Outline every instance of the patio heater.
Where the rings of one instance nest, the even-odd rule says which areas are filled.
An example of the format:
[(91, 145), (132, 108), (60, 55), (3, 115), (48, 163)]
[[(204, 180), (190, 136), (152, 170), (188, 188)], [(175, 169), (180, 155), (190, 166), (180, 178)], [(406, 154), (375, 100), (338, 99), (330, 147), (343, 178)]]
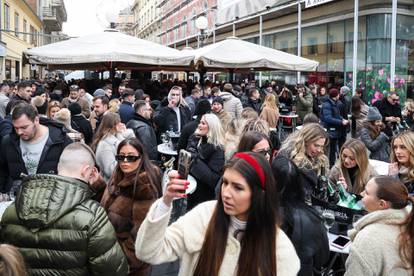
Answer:
[[(196, 28), (200, 30), (200, 34), (198, 40), (198, 48), (202, 47), (204, 46), (205, 32), (208, 26), (208, 20), (206, 16), (202, 15), (197, 18), (195, 24), (196, 24)], [(204, 76), (206, 72), (206, 68), (202, 68), (198, 70), (200, 75), (200, 83), (202, 90), (202, 94), (204, 97)]]

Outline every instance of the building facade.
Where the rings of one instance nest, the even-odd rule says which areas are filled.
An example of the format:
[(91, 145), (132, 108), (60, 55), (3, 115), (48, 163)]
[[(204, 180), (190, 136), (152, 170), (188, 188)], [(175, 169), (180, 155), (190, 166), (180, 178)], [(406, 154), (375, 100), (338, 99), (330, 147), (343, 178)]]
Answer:
[[(210, 0), (176, 1), (171, 0), (160, 2), (162, 18), (162, 28), (159, 35), (161, 43), (178, 48), (182, 48), (188, 45), (196, 47), (200, 32), (195, 25), (195, 18), (205, 14), (209, 22), (207, 43), (224, 39), (234, 34), (240, 38), (259, 44), (261, 33), (263, 45), (298, 55), (298, 34), (301, 33), (301, 56), (319, 61), (320, 65), (316, 72), (302, 74), (298, 81), (296, 72), (264, 72), (262, 75), (265, 80), (275, 79), (290, 84), (298, 82), (316, 83), (326, 86), (338, 86), (347, 85), (351, 87), (354, 79), (353, 72), (354, 0), (339, 0), (323, 1), (301, 0), (301, 28), (298, 32), (298, 0), (278, 0), (274, 1), (262, 0)], [(392, 14), (392, 0), (360, 0), (358, 10), (358, 32), (357, 87), (365, 89), (365, 96), (371, 103), (383, 96), (384, 92), (390, 90)], [(403, 97), (413, 97), (414, 77), (414, 0), (398, 0), (396, 35), (395, 89)], [(262, 18), (262, 33), (260, 29), (260, 18)], [(320, 5), (311, 6), (312, 1)]]
[(161, 15), (160, 11), (159, 4), (162, 0), (135, 0), (132, 9), (134, 19), (134, 23), (132, 28), (134, 35), (140, 38), (156, 42), (160, 42), (159, 36), (161, 24)]
[(43, 28), (42, 22), (33, 9), (23, 0), (1, 0), (1, 13), (2, 17), (0, 22), (1, 30), (1, 40), (5, 47), (4, 55), (0, 62), (0, 80), (8, 80), (17, 81), (23, 79), (30, 78), (31, 74), (31, 69), (30, 65), (24, 63), (23, 54), (24, 50), (40, 45), (39, 36), (42, 32)]
[(118, 17), (115, 24), (115, 29), (123, 33), (134, 36), (134, 32), (133, 28), (134, 22), (134, 15), (131, 8), (130, 7), (126, 7), (126, 8), (120, 11), (118, 15)]

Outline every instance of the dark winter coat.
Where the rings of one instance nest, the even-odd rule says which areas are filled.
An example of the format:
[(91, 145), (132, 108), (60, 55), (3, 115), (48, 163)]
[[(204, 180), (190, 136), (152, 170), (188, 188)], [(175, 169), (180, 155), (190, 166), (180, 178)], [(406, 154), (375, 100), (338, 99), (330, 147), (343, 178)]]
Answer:
[[(127, 258), (130, 270), (129, 275), (147, 275), (150, 269), (150, 265), (138, 260), (135, 255), (135, 242), (138, 229), (145, 218), (148, 211), (153, 202), (158, 198), (158, 192), (157, 188), (151, 185), (146, 172), (141, 172), (137, 177), (135, 171), (126, 176), (118, 183), (111, 181), (105, 191), (101, 201), (101, 204), (107, 212), (109, 219), (115, 230), (118, 241)], [(158, 180), (161, 182), (161, 175)]]
[(189, 195), (187, 208), (190, 209), (202, 202), (214, 199), (215, 197), (215, 188), (218, 181), (221, 176), (225, 161), (224, 150), (220, 147), (216, 147), (213, 145), (208, 143), (205, 136), (199, 145), (199, 138), (193, 135), (189, 140), (187, 150), (192, 153), (193, 158), (190, 170), (190, 174), (197, 180), (197, 187), (194, 193)]
[[(3, 192), (8, 192), (11, 188), (13, 182), (21, 180), (21, 174), (28, 174), (26, 167), (21, 155), (20, 143), (20, 139), (17, 134), (13, 131), (13, 133), (3, 138), (1, 142), (0, 153), (0, 190)], [(49, 128), (49, 137), (42, 152), (37, 169), (37, 173), (57, 174), (57, 165), (61, 154), (63, 150), (68, 144), (72, 143), (72, 140), (67, 136), (62, 124), (40, 117), (40, 123)]]
[(121, 122), (125, 124), (134, 116), (135, 112), (135, 111), (132, 105), (133, 105), (132, 103), (125, 101), (123, 101), (120, 106), (119, 109), (118, 113), (119, 113), (121, 120)]
[(7, 135), (12, 133), (13, 131), (13, 126), (12, 121), (10, 113), (9, 115), (6, 115), (4, 119), (0, 121), (0, 139), (1, 139)]
[(386, 162), (390, 162), (390, 152), (389, 137), (383, 132), (381, 132), (379, 136), (374, 139), (370, 136), (369, 130), (366, 128), (362, 128), (360, 134), (360, 138), (361, 140), (369, 150), (370, 152), (370, 159), (378, 160)]
[(145, 148), (148, 155), (151, 160), (158, 160), (157, 142), (157, 138), (153, 127), (152, 122), (138, 114), (135, 113), (131, 120), (126, 124), (127, 128), (133, 129), (135, 135), (137, 139), (141, 141)]
[[(178, 131), (178, 119), (175, 111), (171, 108), (167, 106), (163, 106), (165, 107), (160, 107), (160, 109), (159, 110), (155, 112), (154, 119), (155, 124), (158, 126), (159, 133), (163, 133), (171, 129), (175, 130), (173, 131)], [(179, 107), (179, 108), (181, 119), (180, 129), (184, 129), (183, 128), (187, 123), (191, 121), (191, 112), (189, 108), (187, 107)]]
[[(320, 118), (323, 125), (327, 130), (329, 135), (329, 138), (333, 139), (337, 139), (343, 136), (343, 131), (341, 131), (342, 123), (343, 118), (341, 117), (340, 110), (340, 103), (331, 99), (329, 99), (323, 103), (322, 108), (321, 116)], [(346, 131), (345, 134), (346, 136)]]
[(245, 107), (243, 108), (249, 107), (253, 109), (258, 113), (260, 113), (261, 108), (262, 104), (261, 100), (260, 99), (256, 100), (252, 100), (251, 98), (248, 98), (247, 102), (245, 103), (243, 107)]
[(402, 107), (398, 104), (393, 105), (388, 102), (387, 97), (384, 97), (381, 101), (377, 101), (373, 106), (377, 107), (382, 116), (382, 119), (386, 127), (384, 131), (389, 137), (392, 137), (393, 133), (392, 132), (393, 129), (395, 129), (396, 125), (395, 123), (390, 123), (385, 121), (385, 118), (393, 116), (394, 117), (398, 117), (402, 120), (401, 108)]
[(1, 224), (1, 242), (11, 244), (18, 247), (23, 256), (28, 269), (29, 275), (113, 275), (126, 275), (128, 267), (125, 257), (116, 239), (114, 231), (103, 208), (95, 201), (90, 199), (93, 193), (87, 184), (77, 179), (53, 175), (33, 175), (24, 179), (22, 185), (15, 202), (8, 207), (2, 217)]
[(178, 143), (178, 147), (177, 151), (179, 152), (182, 149), (186, 149), (190, 138), (194, 133), (197, 128), (199, 123), (200, 123), (201, 118), (197, 118), (197, 119), (186, 124), (182, 130), (180, 134), (180, 137)]
[(71, 121), (71, 125), (73, 129), (83, 134), (84, 139), (86, 144), (90, 145), (92, 142), (93, 136), (93, 132), (92, 127), (90, 123), (82, 114), (80, 114), (72, 116)]
[(330, 253), (329, 248), (329, 243), (326, 230), (317, 212), (312, 207), (302, 204), (294, 207), (286, 208), (282, 207), (283, 221), (281, 228), (286, 234), (292, 242), (301, 261), (301, 268), (298, 275), (303, 276), (313, 275), (313, 268), (319, 270), (328, 262)]

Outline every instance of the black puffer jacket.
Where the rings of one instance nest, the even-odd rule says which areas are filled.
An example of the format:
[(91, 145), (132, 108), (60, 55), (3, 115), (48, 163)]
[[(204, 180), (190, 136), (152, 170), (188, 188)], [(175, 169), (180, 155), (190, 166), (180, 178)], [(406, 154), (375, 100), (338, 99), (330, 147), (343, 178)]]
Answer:
[(193, 159), (190, 170), (190, 174), (197, 180), (197, 187), (194, 193), (188, 197), (188, 204), (187, 208), (191, 209), (200, 203), (206, 201), (215, 199), (215, 191), (216, 185), (221, 176), (223, 168), (225, 162), (224, 151), (221, 147), (215, 147), (214, 145), (207, 143), (206, 137), (203, 137), (201, 143), (199, 144), (199, 138), (194, 135), (190, 137), (187, 147), (187, 150), (192, 153)]
[[(13, 133), (3, 138), (1, 142), (0, 153), (0, 192), (7, 192), (10, 190), (13, 183), (21, 180), (21, 174), (28, 174), (26, 167), (21, 155), (20, 140), (16, 133), (13, 130)], [(49, 137), (44, 148), (38, 164), (37, 173), (57, 174), (57, 164), (63, 149), (73, 141), (67, 136), (62, 124), (56, 122), (48, 119), (40, 117), (40, 123), (48, 127), (49, 129)]]
[(131, 120), (126, 124), (127, 128), (133, 129), (135, 135), (137, 139), (141, 141), (141, 142), (145, 147), (147, 153), (151, 161), (152, 160), (158, 160), (157, 142), (157, 138), (153, 127), (151, 122), (138, 114), (135, 113)]
[(1, 222), (1, 242), (11, 244), (18, 247), (24, 258), (30, 275), (127, 275), (128, 268), (126, 259), (117, 241), (113, 227), (109, 221), (105, 211), (96, 201), (90, 199), (93, 194), (88, 184), (76, 179), (53, 175), (39, 175), (28, 176), (23, 181), (15, 202), (8, 207), (3, 215)]
[[(175, 131), (178, 131), (178, 121), (176, 112), (171, 108), (167, 106), (163, 106), (165, 107), (160, 107), (160, 109), (155, 112), (154, 117), (154, 121), (158, 128), (159, 133), (163, 133), (171, 129)], [(179, 107), (180, 114), (181, 120), (180, 129), (184, 129), (183, 128), (189, 121), (191, 121), (191, 112), (189, 108), (187, 107)]]
[(83, 114), (78, 114), (71, 117), (71, 125), (73, 129), (83, 134), (84, 138), (86, 144), (90, 145), (92, 142), (93, 136), (93, 132), (92, 127), (89, 121), (85, 118)]
[(313, 208), (304, 204), (288, 207), (282, 208), (282, 210), (284, 221), (281, 229), (287, 234), (294, 246), (301, 262), (301, 269), (298, 275), (302, 276), (313, 275), (313, 268), (320, 270), (326, 264), (329, 259), (329, 243), (325, 227), (324, 227), (318, 214)]

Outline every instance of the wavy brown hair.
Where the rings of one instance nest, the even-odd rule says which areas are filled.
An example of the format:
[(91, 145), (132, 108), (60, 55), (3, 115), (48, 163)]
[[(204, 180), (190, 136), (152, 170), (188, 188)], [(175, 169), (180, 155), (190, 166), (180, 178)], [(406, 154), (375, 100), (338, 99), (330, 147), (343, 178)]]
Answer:
[[(262, 276), (277, 276), (276, 251), (276, 241), (279, 222), (277, 190), (275, 181), (273, 177), (269, 162), (261, 154), (248, 152), (259, 164), (264, 171), (266, 177), (264, 185), (266, 189), (261, 189), (260, 179), (257, 173), (251, 165), (243, 159), (239, 158), (233, 158), (226, 164), (225, 169), (231, 169), (236, 171), (243, 175), (251, 189), (251, 202), (245, 232), (240, 242), (241, 246), (236, 275), (241, 276), (261, 275)], [(221, 196), (219, 196), (213, 215), (208, 226), (203, 244), (195, 270), (193, 275), (200, 276), (208, 275), (211, 276), (217, 276), (219, 272), (225, 254), (230, 223), (230, 216), (225, 213)]]
[(95, 153), (99, 142), (110, 134), (115, 134), (116, 132), (116, 125), (121, 122), (121, 120), (119, 114), (111, 112), (107, 112), (103, 117), (103, 118), (98, 128), (93, 140), (91, 147)]

